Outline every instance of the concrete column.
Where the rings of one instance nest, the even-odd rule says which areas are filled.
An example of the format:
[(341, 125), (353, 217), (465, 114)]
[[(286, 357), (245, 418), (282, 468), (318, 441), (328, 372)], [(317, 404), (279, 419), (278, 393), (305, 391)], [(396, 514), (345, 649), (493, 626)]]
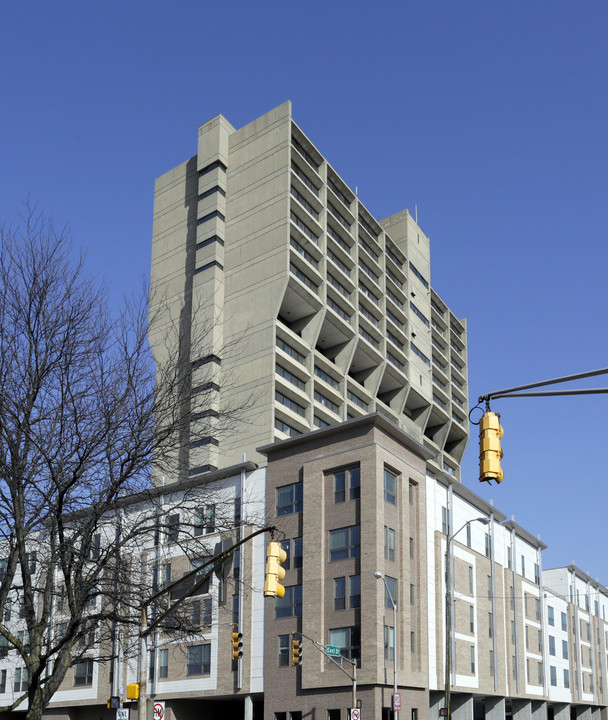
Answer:
[(474, 704), (472, 695), (456, 694), (452, 694), (450, 702), (451, 708), (451, 713), (453, 720), (473, 720), (474, 716)]
[(570, 720), (570, 704), (561, 704), (553, 703), (554, 720)]
[(443, 692), (431, 692), (429, 700), (429, 716), (430, 720), (439, 720), (440, 716), (439, 713), (441, 708), (445, 706), (445, 697)]
[(575, 705), (574, 708), (576, 720), (591, 720), (591, 708), (586, 705)]
[(600, 720), (601, 716), (601, 709), (598, 707), (591, 707), (590, 710), (592, 720)]
[(505, 720), (505, 699), (502, 697), (486, 697), (485, 702), (485, 720)]
[(244, 699), (244, 720), (253, 720), (253, 704), (252, 699), (250, 695), (246, 695)]
[(531, 702), (526, 700), (515, 700), (515, 698), (512, 702), (513, 720), (532, 720), (532, 713)]
[(531, 714), (532, 720), (547, 720), (547, 703), (544, 701), (539, 701), (535, 700), (531, 702)]

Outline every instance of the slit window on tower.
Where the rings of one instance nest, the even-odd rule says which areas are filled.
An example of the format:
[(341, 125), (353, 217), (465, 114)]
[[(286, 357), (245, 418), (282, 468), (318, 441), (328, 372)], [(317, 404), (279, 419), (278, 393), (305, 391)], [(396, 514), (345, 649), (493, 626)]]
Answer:
[(217, 217), (218, 218), (223, 221), (225, 221), (225, 216), (220, 212), (215, 210), (202, 217), (197, 220), (197, 224), (200, 225), (207, 221)]
[(195, 274), (198, 274), (204, 271), (213, 267), (217, 267), (218, 269), (223, 270), (223, 265), (218, 262), (214, 260), (200, 267), (195, 270)]
[(216, 438), (210, 437), (204, 437), (190, 443), (190, 447), (193, 448), (202, 447), (207, 445), (211, 445), (218, 446), (219, 442)]
[(216, 193), (225, 198), (226, 193), (225, 193), (224, 189), (217, 185), (198, 195), (198, 199), (199, 201), (211, 196)]
[(430, 366), (430, 361), (428, 357), (412, 342), (410, 342), (410, 347), (413, 352), (421, 359), (425, 362), (425, 364)]
[(409, 267), (414, 274), (417, 278), (423, 285), (426, 289), (430, 288), (428, 282), (412, 263), (410, 260), (409, 264)]
[(410, 307), (411, 309), (418, 318), (428, 327), (429, 325), (429, 321), (426, 317), (413, 302), (410, 301)]
[(216, 242), (223, 247), (224, 246), (224, 242), (220, 237), (216, 235), (212, 235), (212, 236), (202, 241), (197, 244), (197, 251), (212, 244)]
[(221, 161), (215, 161), (198, 171), (199, 178), (213, 171), (214, 170), (219, 169), (226, 172), (227, 168)]

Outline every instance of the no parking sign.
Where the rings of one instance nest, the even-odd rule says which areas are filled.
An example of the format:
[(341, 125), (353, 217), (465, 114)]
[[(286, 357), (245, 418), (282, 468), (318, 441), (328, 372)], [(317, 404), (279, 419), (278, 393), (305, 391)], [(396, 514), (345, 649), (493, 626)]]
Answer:
[(153, 709), (153, 720), (164, 720), (165, 714), (165, 705), (164, 701), (155, 701)]

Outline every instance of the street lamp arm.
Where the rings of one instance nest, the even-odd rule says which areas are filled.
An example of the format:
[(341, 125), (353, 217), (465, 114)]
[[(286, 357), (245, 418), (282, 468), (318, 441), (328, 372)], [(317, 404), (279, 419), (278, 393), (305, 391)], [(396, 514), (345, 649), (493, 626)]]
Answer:
[(468, 525), (473, 522), (479, 522), (485, 525), (488, 525), (490, 521), (488, 518), (482, 517), (477, 517), (467, 521), (461, 526), (458, 530), (447, 537), (447, 544), (449, 548), (449, 546), (457, 535)]
[(466, 521), (457, 531), (448, 536), (447, 541), (448, 546), (454, 539), (471, 521)]

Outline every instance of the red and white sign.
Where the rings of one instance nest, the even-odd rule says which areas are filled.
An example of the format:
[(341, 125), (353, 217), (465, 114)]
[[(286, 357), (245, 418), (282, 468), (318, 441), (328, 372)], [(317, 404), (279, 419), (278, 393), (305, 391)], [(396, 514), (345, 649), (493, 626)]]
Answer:
[(153, 709), (153, 720), (164, 720), (165, 714), (165, 705), (164, 701), (155, 701)]
[(351, 720), (360, 720), (360, 710), (359, 708), (355, 708), (350, 710), (350, 716)]
[(401, 694), (398, 692), (393, 694), (393, 710), (396, 711), (401, 711)]

